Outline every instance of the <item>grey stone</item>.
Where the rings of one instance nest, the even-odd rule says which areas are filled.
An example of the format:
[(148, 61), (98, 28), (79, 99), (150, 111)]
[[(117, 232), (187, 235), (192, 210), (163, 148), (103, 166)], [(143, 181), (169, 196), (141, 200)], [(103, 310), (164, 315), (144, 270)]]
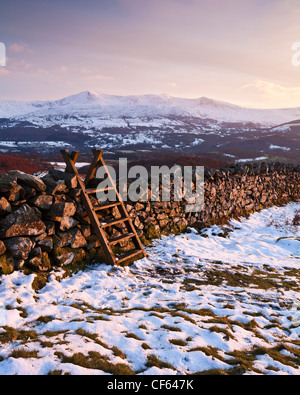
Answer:
[(54, 245), (52, 238), (47, 238), (38, 242), (38, 245), (42, 250), (43, 251), (50, 253), (53, 249)]
[(60, 221), (62, 219), (61, 218), (69, 216), (70, 217), (74, 216), (76, 212), (76, 207), (74, 203), (68, 202), (63, 202), (59, 203), (54, 203), (51, 208), (47, 213), (48, 217), (54, 220)]
[(34, 245), (30, 238), (26, 237), (13, 237), (15, 238), (8, 239), (4, 241), (6, 247), (9, 252), (13, 258), (21, 260), (26, 260), (28, 257), (31, 250), (34, 246)]
[(37, 211), (26, 204), (21, 206), (18, 210), (13, 213), (8, 215), (0, 222), (0, 237), (5, 238), (15, 237), (20, 236), (36, 236), (41, 234), (45, 232), (46, 228), (44, 223), (38, 214), (38, 209)]
[(74, 189), (76, 188), (78, 183), (77, 180), (76, 176), (73, 174), (62, 172), (57, 170), (51, 169), (49, 172), (49, 173), (53, 178), (56, 181), (63, 181), (65, 185), (66, 185), (68, 189)]
[(51, 195), (40, 195), (35, 198), (34, 197), (33, 203), (38, 209), (43, 210), (49, 210), (51, 207), (53, 203), (53, 196)]
[(15, 176), (11, 176), (3, 173), (0, 173), (0, 193), (7, 193), (9, 192), (17, 185), (16, 178)]
[(47, 188), (46, 191), (46, 193), (52, 195), (66, 193), (68, 192), (68, 188), (67, 187), (64, 183), (55, 181), (50, 175), (47, 175), (43, 177), (42, 180), (45, 184)]
[(46, 186), (42, 180), (35, 176), (28, 174), (25, 173), (18, 170), (13, 170), (9, 172), (9, 175), (16, 177), (17, 181), (19, 184), (23, 184), (29, 187), (33, 188), (39, 192), (43, 192), (46, 190)]

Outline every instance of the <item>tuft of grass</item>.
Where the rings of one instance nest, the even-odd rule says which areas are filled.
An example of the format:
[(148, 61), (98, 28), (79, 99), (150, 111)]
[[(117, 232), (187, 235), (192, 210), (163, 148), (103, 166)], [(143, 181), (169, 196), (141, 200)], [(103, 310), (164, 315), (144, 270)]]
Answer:
[(37, 320), (37, 322), (41, 323), (45, 323), (46, 324), (54, 320), (54, 317), (48, 316), (40, 316)]
[(49, 374), (47, 375), (52, 376), (59, 376), (63, 375), (62, 370), (53, 370), (47, 373)]
[(173, 339), (169, 340), (170, 343), (177, 346), (181, 346), (183, 347), (187, 346), (188, 343), (186, 341), (178, 339)]
[(15, 348), (9, 356), (9, 357), (17, 359), (20, 358), (26, 359), (27, 358), (40, 358), (39, 354), (38, 356), (38, 351), (35, 350), (31, 351), (24, 349), (16, 349)]
[(46, 285), (48, 281), (49, 274), (45, 273), (37, 273), (32, 283), (32, 287), (34, 291), (38, 291), (44, 288)]
[(293, 219), (292, 224), (294, 226), (300, 226), (300, 210), (297, 210), (295, 213), (295, 215)]
[(161, 328), (165, 329), (169, 331), (176, 332), (182, 332), (180, 328), (172, 326), (165, 325), (164, 324)]
[(143, 342), (142, 347), (144, 350), (148, 350), (152, 348), (146, 343), (144, 343)]
[(75, 332), (79, 335), (88, 338), (97, 344), (101, 346), (106, 349), (111, 350), (116, 357), (119, 357), (123, 359), (126, 359), (126, 354), (125, 354), (119, 349), (116, 346), (110, 347), (102, 341), (99, 339), (97, 334), (93, 334), (89, 332), (84, 331), (84, 330), (80, 328)]
[(119, 357), (122, 359), (126, 360), (126, 354), (120, 350), (120, 349), (115, 346), (114, 345), (111, 349), (113, 352), (114, 356)]
[(149, 355), (148, 358), (148, 360), (146, 364), (146, 367), (150, 368), (152, 367), (156, 367), (160, 369), (164, 369), (165, 368), (169, 369), (176, 370), (173, 366), (168, 363), (164, 362), (160, 360), (154, 355)]
[(35, 340), (39, 337), (38, 336), (36, 332), (32, 330), (28, 331), (22, 330), (18, 330), (14, 328), (6, 326), (2, 328), (6, 331), (1, 333), (0, 334), (0, 343), (6, 344), (4, 343), (14, 342), (18, 341), (27, 342), (30, 340)]
[(230, 338), (234, 340), (235, 338), (232, 333), (228, 330), (227, 329), (216, 326), (213, 326), (209, 328), (210, 331), (216, 333), (223, 333), (227, 339), (231, 339)]
[(77, 353), (69, 357), (59, 352), (55, 352), (56, 356), (60, 358), (62, 363), (69, 363), (83, 367), (89, 369), (93, 369), (98, 370), (115, 375), (133, 375), (136, 373), (128, 365), (124, 364), (114, 364), (110, 362), (108, 357), (95, 352), (90, 351), (87, 356), (81, 353)]
[(63, 334), (64, 335), (70, 331), (67, 330), (63, 330), (59, 331), (46, 331), (42, 333), (43, 336), (51, 338), (54, 337), (58, 337), (58, 336)]
[(132, 338), (139, 341), (143, 341), (143, 339), (139, 338), (136, 334), (132, 333), (128, 332), (130, 333), (127, 333), (125, 337), (128, 338)]

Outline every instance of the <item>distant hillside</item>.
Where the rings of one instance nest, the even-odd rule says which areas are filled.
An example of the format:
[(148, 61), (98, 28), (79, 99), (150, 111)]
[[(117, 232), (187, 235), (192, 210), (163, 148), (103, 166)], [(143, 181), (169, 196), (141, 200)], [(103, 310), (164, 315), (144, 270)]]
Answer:
[(170, 155), (205, 156), (223, 161), (256, 160), (260, 158), (272, 161), (299, 163), (300, 153), (300, 108), (274, 109), (250, 109), (206, 98), (190, 99), (178, 98), (165, 95), (118, 96), (89, 92), (83, 92), (57, 101), (28, 102), (0, 101), (0, 152), (13, 154), (18, 153), (45, 155), (49, 158), (58, 154), (62, 148), (79, 151), (83, 154), (89, 155), (92, 148), (100, 148), (110, 155), (109, 159), (117, 159), (123, 157), (133, 160), (142, 154), (151, 158), (155, 153), (164, 158)]
[(45, 164), (42, 163), (37, 155), (32, 155), (27, 157), (21, 156), (0, 154), (0, 172), (6, 173), (11, 170), (17, 169), (26, 173), (32, 174), (41, 170), (43, 170), (43, 166), (45, 169)]

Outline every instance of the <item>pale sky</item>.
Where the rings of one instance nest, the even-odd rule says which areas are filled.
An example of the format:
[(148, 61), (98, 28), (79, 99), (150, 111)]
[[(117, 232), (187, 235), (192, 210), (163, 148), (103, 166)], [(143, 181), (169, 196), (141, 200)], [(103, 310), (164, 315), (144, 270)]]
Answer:
[(293, 55), (292, 46), (300, 40), (300, 0), (68, 0), (0, 0), (0, 41), (6, 45), (7, 67), (0, 67), (0, 99), (27, 100), (53, 100), (88, 90), (121, 95), (166, 93), (173, 96), (196, 98), (204, 96), (249, 107), (266, 108), (300, 106), (300, 67), (295, 67), (292, 62)]

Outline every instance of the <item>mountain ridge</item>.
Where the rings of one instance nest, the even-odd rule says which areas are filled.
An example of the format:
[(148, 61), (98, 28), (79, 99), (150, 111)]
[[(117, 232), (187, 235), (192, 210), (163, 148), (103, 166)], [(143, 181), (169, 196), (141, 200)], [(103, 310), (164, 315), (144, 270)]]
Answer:
[(150, 117), (157, 118), (175, 116), (188, 116), (203, 119), (211, 119), (219, 122), (248, 123), (250, 122), (263, 127), (272, 127), (300, 119), (300, 107), (290, 108), (268, 109), (258, 109), (243, 107), (226, 102), (203, 97), (192, 99), (176, 97), (164, 94), (156, 95), (152, 94), (123, 96), (119, 95), (112, 95), (90, 91), (85, 91), (72, 95), (57, 100), (39, 101), (25, 101), (27, 102), (4, 100), (0, 100), (0, 118), (5, 119), (15, 118), (19, 120), (27, 120), (39, 123), (39, 118), (63, 116), (66, 117), (81, 116), (88, 117), (107, 117), (119, 119), (122, 117)]

